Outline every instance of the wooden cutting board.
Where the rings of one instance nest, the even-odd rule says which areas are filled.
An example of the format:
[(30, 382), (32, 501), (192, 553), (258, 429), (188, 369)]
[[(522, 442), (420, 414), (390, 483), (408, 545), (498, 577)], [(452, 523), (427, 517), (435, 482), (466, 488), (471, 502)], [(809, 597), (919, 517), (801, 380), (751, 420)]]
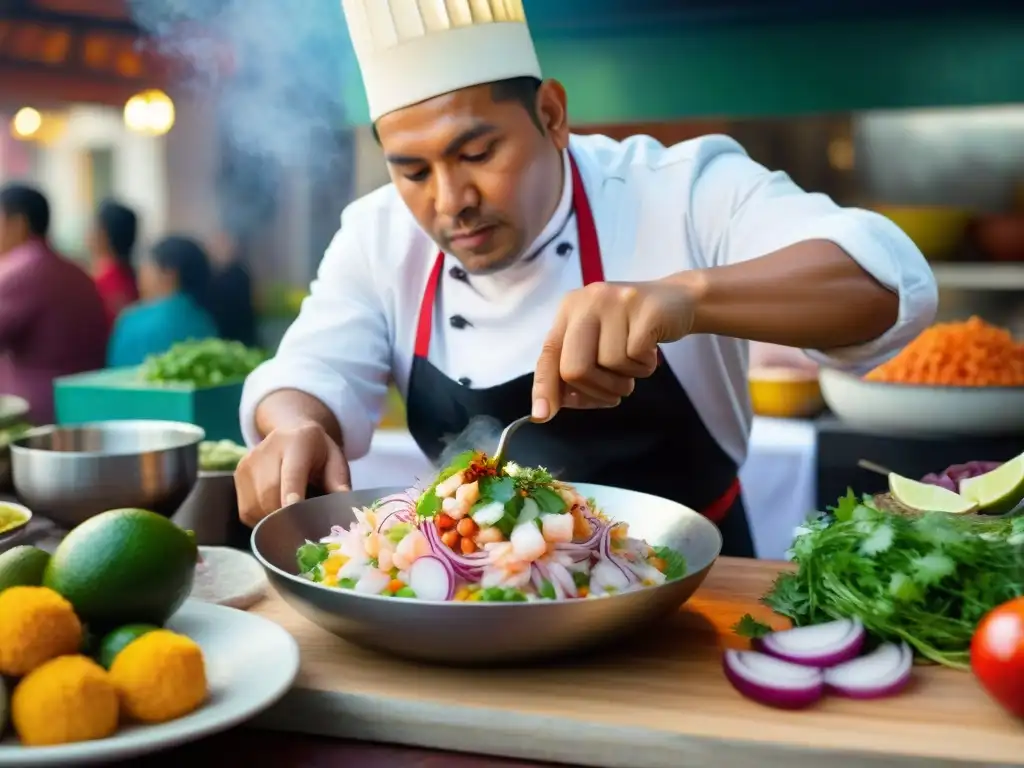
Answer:
[(827, 699), (805, 712), (776, 711), (740, 697), (724, 679), (721, 669), (721, 648), (745, 646), (729, 629), (746, 611), (781, 628), (786, 624), (757, 602), (784, 564), (723, 558), (715, 565), (705, 584), (678, 615), (628, 646), (570, 664), (511, 670), (476, 671), (422, 666), (357, 649), (305, 620), (275, 594), (252, 610), (288, 628), (301, 645), (302, 667), (295, 689), (255, 723), (258, 727), (608, 768), (678, 768), (685, 766), (756, 768), (772, 765), (802, 768), (946, 767), (1024, 765), (1024, 723), (1013, 719), (989, 700), (970, 674), (932, 667), (918, 668), (911, 689), (898, 697), (869, 703)]

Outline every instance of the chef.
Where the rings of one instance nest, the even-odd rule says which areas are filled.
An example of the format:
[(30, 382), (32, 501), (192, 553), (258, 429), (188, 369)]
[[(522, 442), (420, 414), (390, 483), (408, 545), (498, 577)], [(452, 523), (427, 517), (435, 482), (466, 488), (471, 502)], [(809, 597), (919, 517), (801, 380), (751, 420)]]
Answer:
[(531, 412), (538, 423), (524, 427), (510, 443), (509, 457), (524, 465), (541, 465), (572, 481), (604, 483), (673, 499), (701, 512), (720, 526), (726, 555), (754, 556), (737, 478), (752, 421), (746, 381), (748, 339), (805, 349), (822, 364), (870, 366), (893, 354), (932, 321), (938, 300), (934, 278), (918, 249), (893, 223), (875, 213), (841, 208), (824, 195), (805, 193), (784, 174), (760, 167), (729, 137), (710, 136), (668, 147), (642, 135), (623, 142), (570, 134), (567, 94), (557, 80), (543, 80), (520, 0), (439, 3), (428, 0), (342, 0), (374, 123), (393, 183), (348, 205), (300, 312), (273, 358), (248, 377), (241, 404), (241, 425), (252, 450), (236, 474), (241, 516), (249, 524), (304, 496), (308, 483), (331, 492), (349, 487), (348, 463), (367, 454), (391, 378), (405, 398), (411, 436), (432, 460), (478, 416), (505, 423)]

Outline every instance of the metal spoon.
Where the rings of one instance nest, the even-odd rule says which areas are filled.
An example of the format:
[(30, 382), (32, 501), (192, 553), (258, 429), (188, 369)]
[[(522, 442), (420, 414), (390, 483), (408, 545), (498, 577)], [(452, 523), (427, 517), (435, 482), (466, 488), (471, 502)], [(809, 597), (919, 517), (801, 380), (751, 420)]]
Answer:
[(511, 422), (501, 433), (496, 450), (493, 457), (493, 462), (496, 468), (500, 470), (504, 463), (504, 457), (508, 443), (514, 433), (525, 423), (532, 421), (532, 417), (528, 415), (517, 419)]

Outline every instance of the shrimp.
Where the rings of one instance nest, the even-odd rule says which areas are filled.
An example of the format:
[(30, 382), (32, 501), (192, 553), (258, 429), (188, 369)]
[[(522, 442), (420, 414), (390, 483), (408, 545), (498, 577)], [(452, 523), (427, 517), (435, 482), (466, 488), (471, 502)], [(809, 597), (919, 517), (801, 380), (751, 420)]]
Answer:
[(442, 500), (442, 511), (454, 520), (459, 520), (465, 517), (469, 512), (470, 508), (470, 504), (461, 501), (456, 497), (449, 497)]
[(463, 483), (465, 473), (460, 471), (438, 484), (435, 488), (435, 495), (439, 498), (444, 499), (453, 496), (458, 489)]
[(472, 481), (474, 482), (462, 485), (455, 491), (455, 499), (469, 508), (478, 501), (480, 497), (479, 481)]
[(572, 541), (574, 530), (574, 517), (570, 514), (547, 514), (541, 516), (543, 538), (552, 543), (567, 543)]

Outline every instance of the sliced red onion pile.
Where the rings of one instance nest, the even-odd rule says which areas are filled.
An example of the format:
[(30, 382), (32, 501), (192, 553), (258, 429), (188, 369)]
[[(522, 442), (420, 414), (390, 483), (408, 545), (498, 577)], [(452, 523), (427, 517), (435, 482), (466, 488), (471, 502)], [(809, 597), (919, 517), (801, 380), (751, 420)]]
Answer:
[(920, 482), (939, 486), (954, 492), (959, 492), (959, 485), (964, 480), (985, 474), (1001, 466), (1001, 462), (983, 461), (971, 461), (964, 464), (952, 465), (940, 473), (931, 473), (922, 478)]
[(910, 681), (913, 662), (912, 650), (905, 644), (885, 643), (867, 655), (860, 656), (866, 639), (866, 629), (858, 619), (845, 619), (824, 624), (772, 633), (755, 641), (753, 651), (726, 650), (723, 663), (726, 677), (741, 694), (766, 705), (789, 709), (803, 708), (816, 702), (828, 692), (848, 698), (867, 699), (886, 697), (900, 692)]

